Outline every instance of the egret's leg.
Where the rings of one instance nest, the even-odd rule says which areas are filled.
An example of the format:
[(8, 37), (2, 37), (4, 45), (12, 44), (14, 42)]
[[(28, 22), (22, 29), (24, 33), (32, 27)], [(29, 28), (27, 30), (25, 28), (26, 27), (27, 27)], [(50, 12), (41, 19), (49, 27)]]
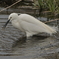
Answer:
[(26, 35), (27, 39), (31, 38), (33, 34), (28, 32), (26, 32)]

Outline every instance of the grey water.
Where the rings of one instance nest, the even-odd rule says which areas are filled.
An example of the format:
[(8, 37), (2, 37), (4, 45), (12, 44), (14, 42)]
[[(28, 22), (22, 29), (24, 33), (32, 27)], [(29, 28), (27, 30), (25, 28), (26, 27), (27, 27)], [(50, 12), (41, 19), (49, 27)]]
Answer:
[[(18, 56), (22, 59), (30, 59), (35, 58), (39, 59), (39, 56), (46, 56), (52, 53), (53, 53), (57, 52), (55, 53), (59, 52), (59, 40), (57, 38), (53, 37), (43, 37), (45, 36), (41, 37), (34, 37), (29, 40), (27, 39), (26, 38), (24, 33), (17, 29), (12, 26), (11, 23), (8, 24), (5, 30), (2, 29), (2, 27), (6, 22), (8, 19), (8, 17), (9, 15), (4, 14), (6, 15), (2, 14), (0, 16), (0, 56)], [(48, 25), (58, 27), (59, 23), (58, 25), (58, 21), (56, 21), (54, 22), (48, 23)], [(53, 19), (48, 19), (44, 17), (40, 17), (36, 18), (39, 20), (40, 19), (42, 21), (52, 20)], [(58, 37), (59, 39), (59, 30), (58, 33), (57, 32), (56, 37)]]

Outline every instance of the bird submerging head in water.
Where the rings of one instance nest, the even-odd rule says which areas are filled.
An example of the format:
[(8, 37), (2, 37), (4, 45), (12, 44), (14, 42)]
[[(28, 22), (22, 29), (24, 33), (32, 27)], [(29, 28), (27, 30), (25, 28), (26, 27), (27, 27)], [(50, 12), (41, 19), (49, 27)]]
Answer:
[(51, 36), (54, 32), (55, 33), (57, 32), (49, 26), (38, 20), (32, 16), (27, 14), (22, 14), (18, 15), (17, 13), (11, 13), (8, 18), (8, 20), (4, 26), (4, 29), (9, 22), (10, 20), (12, 24), (15, 28), (17, 28), (22, 31), (25, 32), (27, 37), (29, 37), (36, 34), (44, 32), (50, 34)]

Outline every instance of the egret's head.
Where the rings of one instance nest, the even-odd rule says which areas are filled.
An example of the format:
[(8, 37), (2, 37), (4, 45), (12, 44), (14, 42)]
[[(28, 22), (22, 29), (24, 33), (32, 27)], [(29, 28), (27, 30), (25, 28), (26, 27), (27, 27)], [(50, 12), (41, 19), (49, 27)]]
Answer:
[(8, 18), (8, 20), (12, 21), (13, 20), (17, 18), (18, 16), (18, 14), (16, 13), (11, 13)]
[(11, 21), (17, 18), (18, 16), (18, 14), (16, 13), (11, 13), (8, 18), (8, 20), (4, 26), (2, 27), (5, 28), (9, 22), (10, 21)]

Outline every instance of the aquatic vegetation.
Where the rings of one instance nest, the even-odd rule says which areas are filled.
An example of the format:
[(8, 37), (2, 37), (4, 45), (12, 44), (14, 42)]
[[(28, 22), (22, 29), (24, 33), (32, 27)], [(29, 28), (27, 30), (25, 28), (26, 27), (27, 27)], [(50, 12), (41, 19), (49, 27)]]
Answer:
[(54, 0), (47, 0), (46, 3), (48, 7), (48, 8), (51, 12), (55, 12), (56, 8), (56, 4)]
[(49, 11), (54, 14), (57, 13), (59, 13), (59, 2), (58, 4), (59, 0), (35, 0), (34, 2), (38, 1), (37, 2), (35, 5), (38, 5), (38, 8), (41, 9), (42, 8), (44, 10)]

